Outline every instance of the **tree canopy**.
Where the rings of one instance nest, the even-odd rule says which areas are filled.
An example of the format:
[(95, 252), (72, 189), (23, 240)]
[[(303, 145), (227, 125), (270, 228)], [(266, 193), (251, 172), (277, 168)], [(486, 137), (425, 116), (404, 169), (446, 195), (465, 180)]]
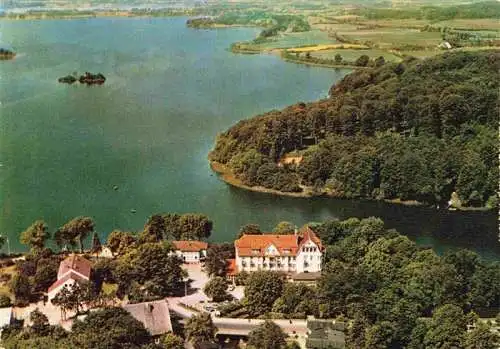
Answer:
[(46, 223), (42, 220), (38, 220), (32, 224), (29, 228), (21, 233), (20, 238), (21, 243), (29, 246), (33, 249), (41, 249), (45, 247), (46, 241), (50, 238), (50, 234), (48, 231), (48, 227)]
[(272, 321), (267, 320), (249, 333), (248, 344), (251, 348), (260, 349), (283, 349), (286, 343), (285, 341), (286, 335), (281, 328)]
[(207, 313), (201, 313), (201, 314), (193, 316), (186, 321), (185, 328), (185, 333), (186, 337), (191, 343), (195, 344), (203, 342), (213, 342), (215, 338), (216, 328), (213, 323), (211, 316)]
[(244, 292), (244, 301), (247, 307), (249, 314), (253, 316), (259, 316), (271, 311), (274, 303), (281, 295), (283, 290), (284, 284), (283, 276), (277, 272), (269, 271), (257, 271), (250, 274), (246, 281), (246, 284)]
[[(307, 104), (301, 103), (239, 122), (217, 138), (215, 148), (210, 154), (211, 160), (225, 165), (248, 186), (261, 186), (285, 192), (301, 192), (305, 189), (314, 193), (340, 197), (359, 198), (415, 200), (423, 203), (446, 205), (454, 192), (459, 199), (458, 206), (497, 206), (498, 160), (496, 155), (498, 114), (495, 107), (498, 99), (499, 53), (492, 51), (476, 52), (455, 52), (421, 60), (410, 58), (400, 63), (388, 63), (349, 74), (330, 89), (330, 98)], [(281, 160), (292, 152), (301, 158), (298, 165), (282, 163)]]

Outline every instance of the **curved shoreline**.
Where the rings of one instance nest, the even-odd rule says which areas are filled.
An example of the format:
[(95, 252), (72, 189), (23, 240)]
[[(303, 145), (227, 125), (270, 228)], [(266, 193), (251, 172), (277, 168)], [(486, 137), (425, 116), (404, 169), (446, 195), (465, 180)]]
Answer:
[(209, 161), (210, 167), (213, 171), (217, 173), (219, 177), (226, 183), (235, 187), (236, 187), (256, 192), (272, 194), (284, 196), (308, 198), (318, 196), (306, 191), (301, 193), (285, 192), (280, 191), (259, 186), (249, 186), (244, 184), (240, 179), (236, 178), (234, 174), (226, 165), (213, 161)]
[[(285, 196), (303, 198), (326, 197), (334, 199), (342, 199), (346, 200), (350, 199), (355, 200), (379, 201), (391, 204), (395, 204), (407, 206), (415, 206), (435, 208), (433, 205), (427, 204), (414, 200), (388, 199), (379, 200), (370, 198), (349, 198), (339, 195), (335, 195), (323, 192), (320, 194), (314, 194), (311, 187), (301, 187), (305, 190), (299, 193), (287, 192), (283, 192), (278, 190), (266, 188), (261, 186), (249, 186), (245, 184), (239, 179), (237, 178), (228, 166), (209, 159), (210, 168), (226, 183), (232, 186), (243, 189), (256, 192)], [(459, 208), (448, 208), (443, 210), (450, 211), (477, 211), (484, 212), (496, 209), (495, 208), (479, 207), (461, 207)]]

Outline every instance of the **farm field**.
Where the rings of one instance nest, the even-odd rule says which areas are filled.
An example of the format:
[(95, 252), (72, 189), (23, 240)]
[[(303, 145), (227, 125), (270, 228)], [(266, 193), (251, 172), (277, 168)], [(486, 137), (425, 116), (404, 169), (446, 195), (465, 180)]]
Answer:
[(373, 47), (390, 49), (388, 48), (396, 48), (407, 45), (425, 47), (437, 47), (442, 41), (441, 34), (438, 32), (422, 32), (418, 30), (395, 28), (379, 28), (381, 29), (369, 30), (345, 31), (339, 31), (338, 34), (342, 36), (347, 40), (362, 43), (370, 43)]
[(452, 20), (443, 21), (435, 23), (432, 23), (432, 26), (437, 27), (448, 27), (456, 29), (475, 30), (493, 30), (500, 31), (500, 20), (496, 19), (454, 19)]

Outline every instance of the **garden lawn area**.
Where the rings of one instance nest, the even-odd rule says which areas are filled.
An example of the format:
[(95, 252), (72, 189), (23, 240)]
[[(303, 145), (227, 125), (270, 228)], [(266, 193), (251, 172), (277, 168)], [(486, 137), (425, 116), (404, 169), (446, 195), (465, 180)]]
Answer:
[(386, 61), (391, 62), (397, 62), (401, 61), (401, 58), (386, 51), (377, 49), (334, 49), (332, 50), (328, 50), (313, 52), (311, 54), (312, 57), (323, 59), (334, 59), (336, 54), (340, 54), (345, 61), (352, 62), (356, 61), (361, 55), (366, 55), (373, 59), (383, 56)]
[(435, 47), (442, 42), (441, 34), (438, 32), (420, 32), (419, 30), (409, 29), (385, 28), (372, 30), (340, 31), (337, 33), (349, 40), (358, 41), (361, 43), (369, 42), (379, 48), (394, 48), (403, 47), (407, 45), (426, 47)]
[(285, 33), (278, 35), (280, 36), (270, 38), (265, 42), (257, 44), (252, 43), (249, 45), (252, 49), (261, 50), (268, 50), (286, 48), (306, 46), (316, 45), (321, 44), (333, 44), (337, 41), (333, 38), (329, 37), (327, 33), (317, 30), (313, 30), (308, 32), (292, 33)]

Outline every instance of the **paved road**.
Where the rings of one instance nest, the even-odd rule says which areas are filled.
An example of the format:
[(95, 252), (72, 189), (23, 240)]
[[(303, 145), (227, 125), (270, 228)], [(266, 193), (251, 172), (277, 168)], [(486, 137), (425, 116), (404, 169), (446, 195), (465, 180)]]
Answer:
[[(202, 272), (199, 265), (185, 265), (184, 268), (188, 271), (189, 277), (192, 281), (191, 286), (194, 290), (193, 293), (184, 297), (173, 297), (167, 298), (170, 310), (178, 314), (185, 319), (189, 318), (197, 313), (181, 305), (181, 303), (195, 308), (199, 311), (203, 311), (202, 304), (204, 304), (199, 302), (207, 301), (208, 299), (202, 290), (208, 279), (207, 275)], [(252, 319), (245, 319), (225, 318), (217, 317), (212, 313), (212, 317), (214, 324), (218, 329), (218, 334), (247, 336), (251, 331), (265, 321), (264, 320)], [(298, 341), (302, 345), (305, 340), (305, 336), (307, 332), (306, 320), (300, 319), (294, 320), (272, 320), (282, 328), (285, 333), (292, 337), (299, 335)], [(234, 291), (236, 298), (241, 298), (243, 294), (242, 288), (238, 288)]]

